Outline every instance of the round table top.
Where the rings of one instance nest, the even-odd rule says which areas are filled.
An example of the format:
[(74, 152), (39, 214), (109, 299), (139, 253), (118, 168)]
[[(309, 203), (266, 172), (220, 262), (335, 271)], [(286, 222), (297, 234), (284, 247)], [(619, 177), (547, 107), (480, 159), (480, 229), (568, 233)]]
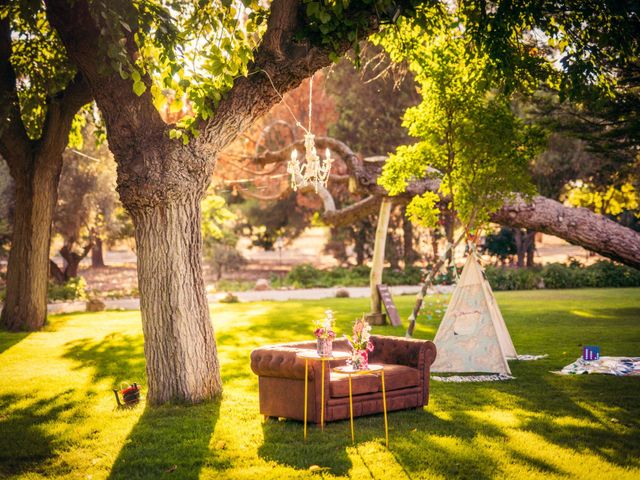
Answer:
[(325, 361), (336, 360), (350, 358), (351, 354), (347, 352), (339, 351), (335, 351), (329, 356), (320, 356), (316, 350), (306, 349), (296, 353), (297, 357), (308, 359)]
[(374, 373), (378, 373), (384, 369), (383, 365), (377, 364), (369, 364), (367, 369), (354, 369), (349, 365), (339, 366), (334, 368), (333, 371), (344, 374), (354, 375), (358, 375)]

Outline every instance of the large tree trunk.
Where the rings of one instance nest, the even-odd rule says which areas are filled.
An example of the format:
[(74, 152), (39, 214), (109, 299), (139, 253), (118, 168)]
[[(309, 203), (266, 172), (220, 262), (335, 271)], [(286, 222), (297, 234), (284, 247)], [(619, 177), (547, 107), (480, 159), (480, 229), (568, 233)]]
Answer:
[(517, 256), (517, 268), (524, 268), (526, 259), (528, 263), (528, 252), (530, 251), (534, 241), (535, 232), (518, 228), (513, 228), (516, 246)]
[(137, 261), (148, 385), (148, 401), (154, 405), (176, 400), (193, 403), (216, 396), (222, 389), (214, 336), (203, 279), (201, 261), (202, 243), (200, 227), (200, 196), (190, 195), (183, 199), (132, 212), (136, 229)]
[(356, 265), (360, 266), (364, 265), (365, 258), (366, 236), (365, 226), (360, 222), (358, 223), (362, 226), (355, 232), (354, 243), (354, 248), (356, 255)]
[(103, 253), (103, 243), (102, 239), (99, 235), (95, 235), (94, 237), (93, 246), (91, 252), (92, 268), (104, 268), (105, 266), (104, 258)]
[(530, 268), (535, 266), (534, 256), (535, 252), (535, 246), (536, 240), (535, 242), (536, 233), (538, 232), (527, 230), (528, 234), (532, 235), (531, 236), (531, 241), (528, 248), (526, 258), (526, 265), (529, 269)]
[(47, 292), (49, 273), (49, 251), (53, 213), (57, 198), (57, 188), (62, 162), (62, 155), (56, 158), (42, 159), (38, 161), (23, 161), (23, 173), (14, 175), (16, 194), (16, 205), (11, 248), (7, 270), (6, 296), (0, 320), (3, 327), (13, 331), (22, 330), (34, 331), (40, 329), (45, 324), (47, 315)]

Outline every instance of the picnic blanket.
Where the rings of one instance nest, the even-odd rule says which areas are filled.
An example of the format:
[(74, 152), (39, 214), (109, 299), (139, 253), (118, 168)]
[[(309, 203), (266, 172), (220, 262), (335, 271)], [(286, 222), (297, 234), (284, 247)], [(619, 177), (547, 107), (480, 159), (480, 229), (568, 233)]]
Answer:
[(579, 358), (574, 362), (564, 367), (561, 371), (553, 372), (562, 375), (585, 374), (598, 373), (619, 376), (640, 376), (640, 357), (616, 357), (604, 356), (597, 360), (591, 360), (587, 361)]

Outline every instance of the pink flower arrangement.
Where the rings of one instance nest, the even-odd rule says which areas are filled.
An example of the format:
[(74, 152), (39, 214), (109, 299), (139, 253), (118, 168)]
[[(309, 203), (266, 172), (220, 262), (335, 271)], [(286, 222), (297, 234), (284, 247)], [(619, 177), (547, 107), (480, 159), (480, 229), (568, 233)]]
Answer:
[(368, 353), (374, 350), (374, 346), (370, 339), (370, 335), (371, 327), (363, 316), (362, 318), (356, 320), (353, 327), (353, 334), (351, 338), (344, 336), (352, 349), (352, 356), (347, 362), (353, 369), (360, 370), (364, 370), (368, 369)]
[(325, 319), (315, 321), (315, 327), (314, 334), (317, 338), (322, 339), (328, 339), (332, 341), (336, 338), (336, 334), (334, 330), (335, 326), (335, 321), (334, 316), (332, 310), (325, 310)]
[(370, 339), (370, 335), (371, 327), (364, 317), (356, 320), (353, 327), (353, 333), (352, 338), (345, 336), (349, 344), (353, 350), (366, 351), (374, 351), (374, 346)]

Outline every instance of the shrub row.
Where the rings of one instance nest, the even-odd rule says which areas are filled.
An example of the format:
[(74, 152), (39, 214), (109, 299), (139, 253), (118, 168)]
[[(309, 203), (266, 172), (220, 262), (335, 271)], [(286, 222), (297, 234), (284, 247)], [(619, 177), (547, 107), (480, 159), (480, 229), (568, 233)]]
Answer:
[(609, 261), (599, 261), (591, 265), (586, 266), (573, 262), (568, 265), (557, 263), (553, 263), (540, 267), (524, 269), (518, 269), (502, 267), (488, 267), (485, 271), (493, 290), (520, 290), (540, 288), (559, 289), (567, 288), (604, 287), (633, 287), (640, 286), (640, 271), (623, 265), (617, 265)]
[[(635, 269), (608, 261), (599, 261), (586, 267), (572, 261), (569, 265), (554, 263), (539, 267), (522, 269), (488, 266), (485, 271), (493, 290), (524, 290), (542, 288), (556, 289), (594, 287), (627, 287), (640, 286), (640, 271)], [(367, 286), (369, 281), (370, 268), (366, 266), (348, 268), (340, 267), (329, 269), (318, 269), (308, 263), (294, 267), (283, 279), (273, 277), (271, 282), (274, 287), (285, 286), (297, 288)], [(418, 285), (422, 280), (426, 272), (417, 267), (411, 266), (402, 271), (384, 270), (383, 283), (390, 285)], [(434, 283), (451, 283), (452, 272), (436, 276)]]
[[(369, 266), (359, 266), (347, 268), (343, 267), (337, 267), (329, 269), (319, 269), (309, 264), (303, 264), (294, 267), (283, 279), (273, 278), (271, 282), (273, 286), (290, 286), (296, 288), (309, 288), (342, 286), (346, 287), (357, 286), (367, 286), (369, 282), (370, 270)], [(420, 268), (411, 266), (402, 271), (385, 270), (383, 276), (383, 283), (390, 285), (413, 284), (421, 283), (422, 272)]]

